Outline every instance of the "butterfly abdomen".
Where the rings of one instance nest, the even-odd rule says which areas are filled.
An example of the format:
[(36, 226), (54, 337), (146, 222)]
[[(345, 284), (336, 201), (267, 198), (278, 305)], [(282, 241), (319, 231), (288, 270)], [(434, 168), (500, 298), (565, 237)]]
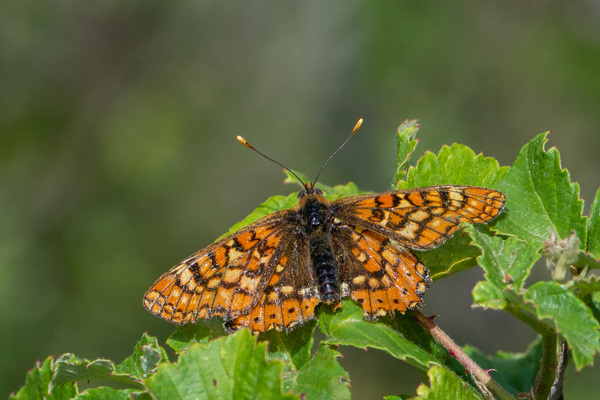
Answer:
[(323, 302), (331, 304), (340, 300), (339, 271), (332, 249), (330, 241), (324, 236), (317, 235), (310, 238), (309, 243), (309, 249), (311, 265), (317, 280), (319, 293)]
[(333, 220), (332, 214), (327, 202), (322, 196), (320, 191), (316, 190), (315, 191), (301, 195), (298, 212), (301, 218), (302, 229), (307, 240), (310, 259), (310, 265), (317, 282), (317, 286), (322, 302), (330, 304), (340, 301), (339, 269), (334, 255), (331, 243), (331, 228)]

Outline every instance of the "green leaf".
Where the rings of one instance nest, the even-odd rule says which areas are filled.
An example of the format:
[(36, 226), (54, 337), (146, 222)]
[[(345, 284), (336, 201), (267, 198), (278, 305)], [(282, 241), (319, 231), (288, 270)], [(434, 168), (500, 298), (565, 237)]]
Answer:
[(559, 152), (555, 147), (545, 152), (544, 146), (547, 134), (540, 134), (523, 147), (519, 155), (503, 180), (499, 183), (498, 188), (507, 195), (507, 203), (504, 217), (498, 219), (495, 229), (506, 234), (516, 236), (525, 241), (533, 241), (542, 245), (549, 234), (548, 228), (552, 228), (562, 238), (568, 237), (573, 229), (582, 244), (586, 242), (587, 223), (586, 218), (582, 216), (583, 204), (579, 197), (579, 186), (575, 183), (571, 183), (568, 171), (561, 168)]
[(120, 374), (125, 374), (133, 376), (139, 380), (146, 377), (150, 371), (154, 369), (159, 362), (164, 361), (168, 361), (168, 357), (165, 350), (159, 345), (157, 339), (144, 333), (139, 341), (134, 348), (133, 354), (116, 366), (115, 371)]
[(449, 239), (441, 246), (425, 252), (413, 251), (425, 266), (426, 265), (431, 277), (434, 281), (438, 279), (444, 278), (462, 271), (473, 267), (477, 265), (475, 260), (477, 256), (481, 254), (477, 248), (470, 245), (471, 238), (460, 231)]
[(297, 203), (297, 193), (293, 193), (287, 196), (276, 195), (269, 198), (258, 206), (255, 210), (242, 220), (232, 226), (226, 233), (221, 236), (221, 238), (233, 233), (246, 226), (277, 211), (293, 208)]
[(127, 383), (135, 386), (139, 386), (134, 376), (127, 373), (119, 373), (115, 368), (113, 361), (104, 359), (89, 360), (85, 359), (80, 359), (70, 353), (62, 355), (56, 362), (55, 367), (55, 373), (50, 385), (52, 389), (62, 384), (84, 380), (89, 380), (100, 379)]
[(200, 321), (195, 324), (187, 324), (184, 326), (177, 326), (176, 330), (167, 340), (168, 345), (177, 352), (181, 352), (187, 349), (194, 343), (207, 343), (211, 340), (226, 335), (222, 319), (217, 317)]
[(411, 157), (419, 141), (415, 139), (420, 127), (417, 120), (406, 120), (399, 126), (398, 131), (397, 161), (396, 166), (396, 173), (394, 185), (395, 186), (397, 181), (401, 180), (405, 177)]
[(466, 146), (457, 144), (450, 146), (443, 146), (438, 155), (428, 152), (423, 155), (415, 167), (409, 169), (406, 181), (398, 181), (397, 189), (405, 189), (448, 184), (480, 186), (494, 188), (500, 180), (508, 172), (508, 167), (500, 167), (498, 161), (490, 157), (485, 157), (481, 154), (476, 155), (473, 150)]
[(582, 298), (586, 296), (600, 291), (600, 277), (596, 275), (591, 275), (586, 278), (577, 278), (567, 283), (567, 287), (570, 289), (574, 288), (574, 292), (578, 297)]
[(272, 330), (260, 334), (259, 339), (266, 340), (270, 343), (269, 352), (269, 357), (288, 360), (294, 368), (299, 369), (303, 367), (310, 359), (311, 350), (314, 342), (314, 333), (317, 323), (315, 319), (288, 333)]
[(294, 393), (301, 394), (305, 394), (307, 399), (321, 399), (325, 400), (332, 399), (350, 399), (349, 380), (348, 373), (341, 367), (336, 358), (340, 356), (340, 353), (325, 345), (320, 345), (312, 359), (301, 368), (298, 372), (294, 388)]
[(68, 384), (56, 386), (52, 391), (50, 388), (50, 384), (55, 369), (55, 365), (53, 357), (47, 357), (42, 364), (38, 361), (32, 369), (27, 373), (25, 385), (15, 394), (10, 394), (10, 399), (15, 400), (36, 400), (40, 399), (55, 400), (72, 399), (77, 393), (77, 386), (73, 384)]
[(259, 340), (269, 342), (269, 350), (267, 356), (268, 361), (277, 359), (285, 361), (283, 378), (284, 392), (292, 390), (299, 370), (305, 366), (310, 361), (311, 351), (314, 341), (314, 333), (317, 321), (313, 320), (302, 326), (288, 333), (272, 330), (259, 334)]
[(594, 200), (592, 204), (591, 209), (589, 220), (588, 235), (586, 250), (593, 255), (596, 259), (600, 259), (600, 188), (596, 193)]
[(231, 335), (204, 344), (198, 343), (191, 345), (187, 351), (181, 353), (176, 364), (160, 363), (156, 373), (144, 381), (147, 388), (155, 399), (213, 399), (217, 398), (236, 399), (293, 399), (298, 397), (291, 394), (282, 394), (282, 379), (283, 363), (279, 361), (269, 361), (265, 359), (267, 343), (256, 343), (256, 338), (245, 328)]
[(448, 368), (441, 366), (434, 366), (429, 369), (427, 374), (429, 378), (431, 387), (421, 384), (417, 389), (417, 395), (414, 399), (430, 400), (434, 400), (438, 399), (443, 400), (451, 399), (456, 400), (477, 400), (482, 399), (471, 386), (466, 383)]
[[(74, 396), (74, 400), (130, 400), (134, 396), (139, 400), (141, 395), (145, 393), (131, 389), (123, 389), (119, 390), (108, 387), (101, 387), (97, 388), (88, 389), (83, 392), (75, 397)], [(146, 399), (150, 400), (150, 396), (145, 396)]]
[(488, 281), (478, 281), (472, 292), (474, 306), (498, 310), (504, 309), (508, 303), (502, 290), (492, 283)]
[(466, 230), (472, 238), (472, 244), (481, 249), (482, 253), (477, 259), (478, 264), (484, 269), (486, 280), (503, 290), (507, 288), (515, 290), (521, 289), (530, 273), (533, 266), (540, 257), (539, 251), (541, 248), (540, 244), (536, 242), (523, 242), (514, 237), (502, 238), (498, 236), (491, 235), (489, 231), (485, 232), (486, 228), (478, 229), (470, 225)]
[[(468, 345), (463, 348), (466, 353), (481, 367), (490, 371), (491, 377), (502, 387), (512, 394), (516, 396), (520, 393), (525, 393), (529, 392), (534, 383), (540, 364), (540, 360), (542, 356), (542, 340), (539, 336), (527, 349), (524, 353), (514, 353), (499, 351), (495, 356), (487, 356), (474, 347)], [(471, 378), (464, 375), (464, 367), (453, 358), (451, 368), (466, 379)]]
[(594, 355), (600, 351), (600, 325), (584, 302), (567, 289), (564, 285), (554, 282), (537, 282), (528, 289), (524, 296), (526, 302), (532, 303), (534, 312), (540, 320), (550, 320), (550, 325), (564, 337), (572, 351), (572, 356), (577, 370), (592, 364)]
[(326, 308), (322, 311), (319, 321), (321, 330), (328, 338), (323, 342), (330, 344), (349, 345), (361, 348), (371, 347), (382, 350), (397, 358), (405, 361), (421, 369), (426, 369), (431, 362), (440, 363), (444, 358), (444, 354), (433, 339), (414, 320), (408, 313), (404, 315), (398, 313), (394, 318), (386, 317), (374, 322), (364, 320), (362, 308), (350, 299), (343, 299), (341, 310), (336, 311)]

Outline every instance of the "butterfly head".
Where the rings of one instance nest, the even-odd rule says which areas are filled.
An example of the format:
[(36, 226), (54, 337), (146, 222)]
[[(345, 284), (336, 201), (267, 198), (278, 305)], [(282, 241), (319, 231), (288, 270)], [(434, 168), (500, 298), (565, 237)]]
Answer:
[(303, 183), (303, 185), (304, 189), (299, 192), (298, 195), (298, 201), (301, 202), (307, 198), (310, 197), (316, 198), (324, 200), (323, 195), (323, 193), (321, 189), (315, 187), (315, 184), (312, 182), (306, 182), (308, 183)]

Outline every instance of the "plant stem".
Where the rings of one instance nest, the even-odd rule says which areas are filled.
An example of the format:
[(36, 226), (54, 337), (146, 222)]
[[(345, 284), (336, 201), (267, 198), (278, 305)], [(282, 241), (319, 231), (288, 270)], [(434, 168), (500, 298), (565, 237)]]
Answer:
[(517, 308), (509, 303), (505, 309), (518, 319), (530, 326), (542, 336), (542, 357), (540, 366), (533, 389), (534, 398), (539, 399), (546, 399), (549, 397), (555, 378), (558, 361), (557, 351), (558, 341), (556, 333), (546, 325), (540, 323), (537, 319)]
[[(442, 330), (434, 323), (432, 318), (423, 315), (419, 310), (413, 311), (414, 319), (422, 326), (464, 366), (466, 371), (471, 374), (475, 382), (480, 388), (481, 392), (488, 398), (496, 398), (502, 400), (516, 399), (511, 395), (494, 380), (490, 376), (488, 371), (484, 370), (477, 364)], [(481, 390), (482, 387), (486, 390)], [(490, 397), (491, 394), (495, 397)]]

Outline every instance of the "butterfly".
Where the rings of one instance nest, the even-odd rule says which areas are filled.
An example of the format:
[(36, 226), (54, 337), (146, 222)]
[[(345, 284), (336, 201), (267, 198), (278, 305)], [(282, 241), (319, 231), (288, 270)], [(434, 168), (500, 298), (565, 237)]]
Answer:
[[(226, 329), (231, 332), (246, 326), (256, 333), (272, 329), (289, 331), (315, 318), (315, 307), (321, 303), (329, 304), (335, 309), (341, 306), (341, 298), (349, 296), (363, 307), (365, 319), (374, 320), (384, 315), (421, 307), (424, 293), (431, 281), (428, 270), (411, 251), (435, 248), (452, 236), (463, 222), (478, 224), (490, 222), (502, 212), (506, 199), (505, 195), (495, 190), (472, 186), (445, 185), (345, 197), (329, 202), (315, 185), (316, 181), (303, 183), (303, 188), (298, 194), (298, 203), (294, 208), (275, 212), (219, 240), (185, 259), (161, 276), (146, 293), (143, 302), (146, 310), (170, 322), (181, 325), (217, 316), (224, 318)], [(356, 132), (362, 123), (361, 118), (348, 138), (323, 166), (333, 157)], [(284, 166), (259, 152), (238, 136), (243, 144), (296, 175)]]

